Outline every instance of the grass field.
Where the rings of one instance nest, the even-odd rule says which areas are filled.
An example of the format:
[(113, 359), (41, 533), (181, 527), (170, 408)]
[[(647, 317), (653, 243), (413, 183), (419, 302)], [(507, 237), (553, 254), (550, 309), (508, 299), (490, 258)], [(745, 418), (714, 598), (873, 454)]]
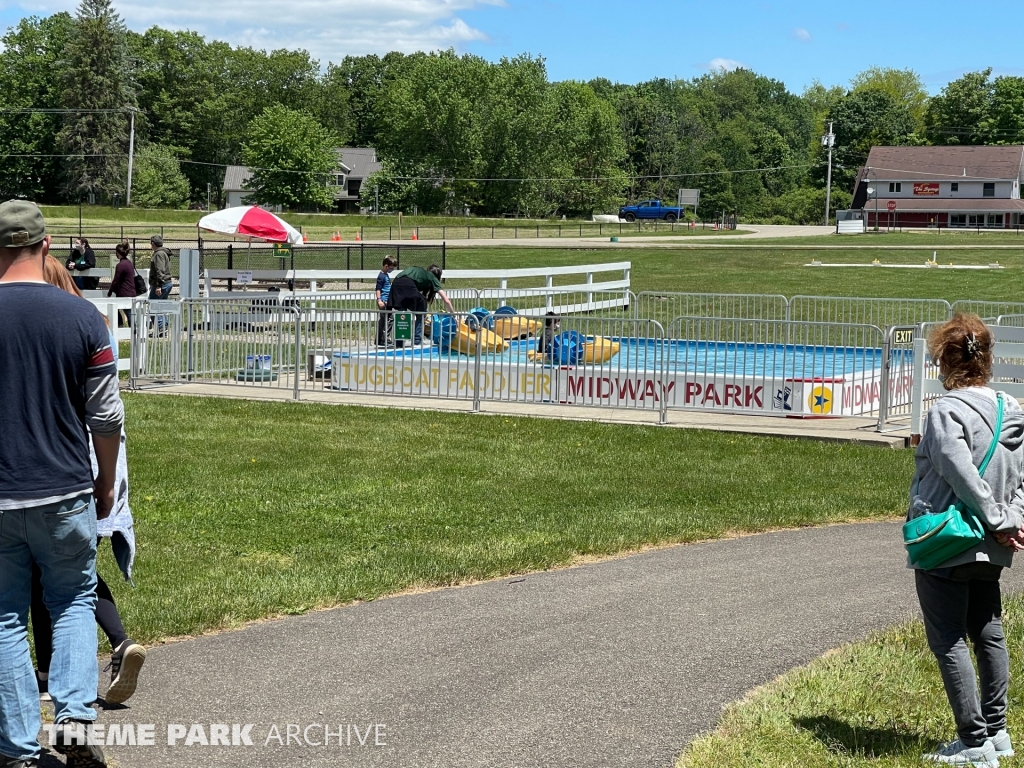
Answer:
[[(848, 252), (775, 249), (645, 249), (616, 250), (516, 248), (450, 248), (447, 253), (448, 269), (533, 267), (625, 261), (632, 262), (632, 290), (728, 293), (767, 293), (846, 296), (1005, 300), (1024, 300), (1024, 251), (972, 250), (940, 253), (939, 262), (984, 265), (997, 261), (1007, 268), (997, 271), (854, 269), (805, 268), (814, 258), (826, 262), (870, 264), (876, 258), (885, 263), (922, 264), (931, 254), (887, 249)], [(579, 276), (572, 276), (567, 282), (579, 281)]]
[[(446, 585), (563, 565), (585, 555), (606, 555), (650, 545), (701, 540), (738, 532), (892, 516), (901, 512), (911, 454), (864, 447), (688, 431), (511, 418), (208, 399), (126, 395), (133, 509), (140, 546), (134, 591), (111, 577), (130, 632), (142, 642), (234, 626), (256, 618), (369, 599), (412, 587)], [(106, 546), (99, 567), (108, 576), (117, 573)]]
[[(691, 743), (679, 760), (677, 768), (696, 768), (711, 765), (721, 768), (887, 768), (922, 766), (920, 755), (957, 736), (934, 656), (927, 648), (921, 623), (916, 622), (878, 634), (866, 642), (850, 645), (787, 674), (727, 708), (716, 731)], [(1024, 654), (1024, 595), (1005, 599), (1003, 619), (1010, 651), (1011, 673), (1008, 731), (1017, 739), (1018, 756), (1024, 731)], [(999, 761), (1005, 767), (1024, 764), (1024, 756)]]

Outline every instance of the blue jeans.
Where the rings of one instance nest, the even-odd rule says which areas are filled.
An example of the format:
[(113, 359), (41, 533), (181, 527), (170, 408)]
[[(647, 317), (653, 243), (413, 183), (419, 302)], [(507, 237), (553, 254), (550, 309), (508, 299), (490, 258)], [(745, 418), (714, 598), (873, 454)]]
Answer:
[(41, 723), (37, 685), (27, 639), (27, 618), (30, 602), (32, 561), (41, 569), (45, 603), (51, 614), (53, 626), (53, 654), (49, 670), (49, 690), (55, 706), (55, 720), (96, 720), (96, 711), (88, 706), (96, 699), (98, 678), (95, 618), (96, 590), (96, 514), (92, 496), (86, 495), (40, 507), (0, 511), (0, 691), (0, 754), (18, 760), (36, 757), (41, 753), (37, 738)]
[[(172, 283), (167, 283), (159, 287), (156, 283), (152, 283), (150, 288), (149, 299), (165, 300), (169, 297), (172, 287)], [(158, 315), (156, 318), (157, 329), (162, 332), (167, 327), (167, 317), (164, 315)]]
[(169, 296), (172, 287), (172, 283), (167, 283), (161, 286), (154, 284), (151, 284), (149, 299), (166, 300)]

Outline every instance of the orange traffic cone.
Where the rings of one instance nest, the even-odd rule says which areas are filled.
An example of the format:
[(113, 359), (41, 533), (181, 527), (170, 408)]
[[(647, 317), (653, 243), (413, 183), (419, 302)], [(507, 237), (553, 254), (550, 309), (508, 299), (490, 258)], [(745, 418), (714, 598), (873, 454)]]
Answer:
[(308, 239), (306, 235), (304, 233), (302, 236), (302, 240), (304, 244), (308, 242)]
[(361, 241), (361, 234), (357, 231), (355, 239), (357, 242)]
[(414, 230), (412, 233), (411, 239), (415, 241), (416, 240), (418, 240), (418, 236), (416, 231)]

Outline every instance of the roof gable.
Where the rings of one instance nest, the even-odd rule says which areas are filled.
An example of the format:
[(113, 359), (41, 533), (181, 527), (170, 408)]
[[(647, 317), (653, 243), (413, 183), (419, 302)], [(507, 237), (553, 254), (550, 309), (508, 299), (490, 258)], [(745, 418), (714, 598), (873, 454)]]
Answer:
[(1024, 180), (1024, 146), (929, 146), (907, 147), (872, 147), (860, 178), (867, 176), (881, 180), (935, 180), (939, 178), (967, 178), (991, 180)]
[[(339, 169), (353, 179), (360, 180), (381, 169), (381, 165), (378, 161), (375, 149), (371, 148), (336, 148)], [(223, 188), (224, 192), (239, 191), (247, 191), (245, 185), (250, 179), (252, 174), (248, 167), (240, 165), (230, 165), (226, 167)]]

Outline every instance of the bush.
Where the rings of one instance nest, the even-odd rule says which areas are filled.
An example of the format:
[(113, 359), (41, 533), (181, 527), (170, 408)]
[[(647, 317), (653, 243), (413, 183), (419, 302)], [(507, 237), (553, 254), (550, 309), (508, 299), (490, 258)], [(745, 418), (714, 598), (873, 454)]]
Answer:
[(177, 148), (153, 144), (141, 148), (136, 158), (132, 186), (132, 206), (143, 208), (187, 208), (191, 190), (189, 181), (181, 171), (176, 155)]

